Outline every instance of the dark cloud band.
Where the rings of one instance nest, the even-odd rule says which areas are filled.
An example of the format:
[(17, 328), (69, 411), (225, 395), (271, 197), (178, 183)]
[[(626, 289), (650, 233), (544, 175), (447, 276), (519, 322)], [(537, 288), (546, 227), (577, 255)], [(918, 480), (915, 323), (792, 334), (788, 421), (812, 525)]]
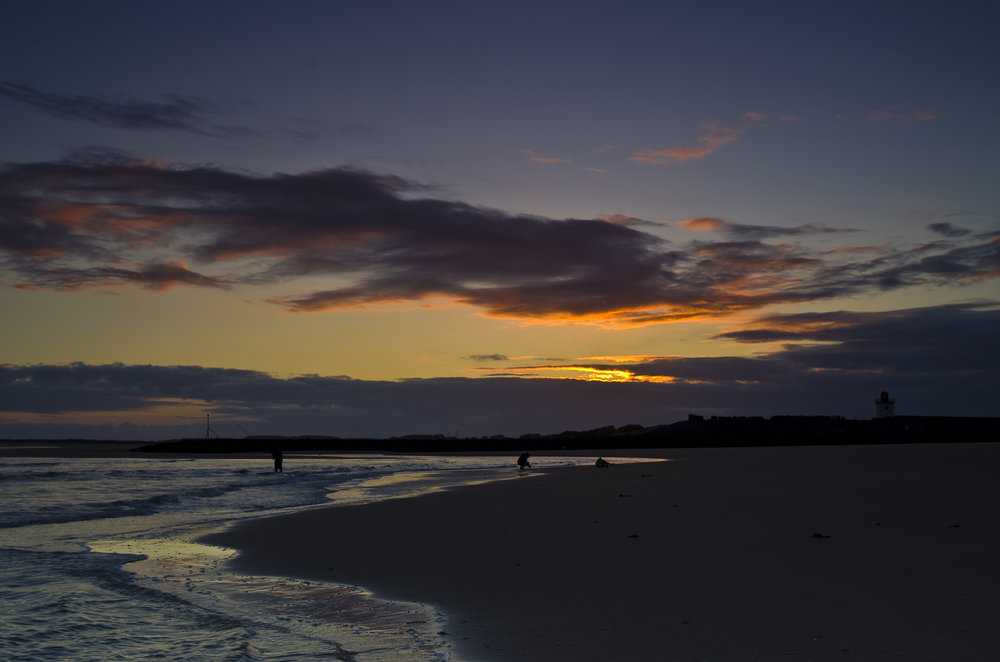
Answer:
[[(67, 161), (8, 165), (0, 169), (0, 246), (6, 268), (20, 277), (20, 286), (64, 289), (135, 284), (158, 291), (174, 286), (228, 287), (288, 283), (289, 294), (269, 301), (292, 311), (311, 312), (369, 304), (441, 297), (471, 305), (495, 316), (579, 320), (621, 325), (661, 322), (911, 286), (976, 281), (1000, 276), (1000, 234), (962, 234), (953, 230), (933, 244), (834, 251), (764, 239), (787, 235), (832, 234), (831, 228), (744, 226), (711, 219), (729, 240), (673, 244), (635, 225), (587, 219), (558, 220), (518, 215), (431, 196), (432, 190), (397, 177), (343, 168), (262, 176), (210, 167), (158, 163), (92, 150)], [(303, 278), (326, 278), (330, 287), (306, 292), (294, 283)]]

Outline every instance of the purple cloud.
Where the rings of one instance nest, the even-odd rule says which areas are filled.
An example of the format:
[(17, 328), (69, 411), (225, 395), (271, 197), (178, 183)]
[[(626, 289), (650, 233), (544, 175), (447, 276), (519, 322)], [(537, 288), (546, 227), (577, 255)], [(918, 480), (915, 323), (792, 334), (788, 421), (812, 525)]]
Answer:
[[(290, 311), (309, 312), (387, 302), (442, 298), (474, 306), (491, 315), (527, 319), (579, 320), (614, 325), (641, 324), (759, 309), (770, 304), (809, 301), (916, 285), (937, 285), (997, 278), (999, 233), (951, 236), (947, 242), (864, 251), (821, 250), (771, 239), (845, 232), (820, 226), (779, 227), (735, 224), (712, 218), (711, 229), (722, 230), (729, 240), (674, 244), (643, 230), (643, 223), (584, 219), (559, 220), (515, 214), (436, 197), (433, 190), (402, 178), (343, 168), (264, 176), (200, 166), (188, 166), (127, 158), (119, 154), (89, 151), (67, 161), (7, 165), (0, 169), (0, 258), (22, 287), (64, 289), (136, 285), (155, 290), (175, 285), (223, 287), (287, 283), (289, 293), (269, 301)], [(329, 288), (303, 291), (297, 281), (301, 278), (328, 278)]]

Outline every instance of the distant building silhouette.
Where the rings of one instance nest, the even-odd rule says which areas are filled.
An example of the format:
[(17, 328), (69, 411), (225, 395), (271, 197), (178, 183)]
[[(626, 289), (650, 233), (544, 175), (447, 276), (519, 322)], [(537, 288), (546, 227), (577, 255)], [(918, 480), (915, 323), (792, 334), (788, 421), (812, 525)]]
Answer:
[(875, 418), (890, 418), (894, 417), (894, 398), (890, 398), (887, 391), (882, 391), (879, 398), (874, 400), (876, 407), (876, 414)]

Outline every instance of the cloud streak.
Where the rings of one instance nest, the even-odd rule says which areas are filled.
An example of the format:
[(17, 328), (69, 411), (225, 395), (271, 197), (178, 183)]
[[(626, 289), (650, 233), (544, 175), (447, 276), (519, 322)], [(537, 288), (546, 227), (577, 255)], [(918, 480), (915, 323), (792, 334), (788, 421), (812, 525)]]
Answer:
[[(819, 234), (834, 236), (847, 231), (809, 225), (788, 228), (737, 224), (709, 217), (680, 224), (687, 229), (708, 230), (705, 238), (678, 245), (643, 230), (645, 222), (631, 217), (559, 220), (514, 214), (431, 196), (431, 189), (398, 177), (343, 168), (263, 176), (209, 167), (151, 162), (93, 150), (64, 161), (6, 165), (0, 172), (0, 260), (18, 287), (65, 290), (137, 286), (156, 291), (176, 286), (226, 288), (282, 285), (290, 292), (267, 301), (292, 312), (312, 312), (385, 303), (441, 299), (476, 307), (493, 316), (554, 322), (579, 321), (625, 326), (753, 310), (772, 304), (811, 301), (918, 285), (939, 285), (986, 280), (1000, 275), (1000, 232), (964, 234), (950, 227), (931, 227), (939, 240), (928, 244), (818, 250), (789, 240)], [(304, 288), (303, 279), (326, 279), (329, 288)]]
[(66, 95), (43, 91), (28, 85), (9, 81), (0, 81), (0, 96), (36, 109), (58, 118), (90, 123), (99, 126), (133, 130), (158, 130), (181, 131), (216, 137), (240, 137), (254, 134), (251, 130), (244, 127), (216, 125), (210, 118), (219, 114), (218, 108), (206, 101), (192, 96), (168, 94), (161, 101), (115, 100), (88, 95)]
[(940, 111), (929, 109), (905, 110), (899, 107), (872, 109), (866, 112), (861, 119), (866, 123), (889, 124), (917, 124), (929, 122), (939, 119), (945, 115)]
[(857, 232), (857, 230), (846, 228), (834, 228), (826, 226), (810, 224), (791, 227), (738, 224), (712, 217), (700, 217), (676, 222), (673, 225), (692, 232), (718, 232), (744, 239), (768, 239), (783, 236), (799, 236), (823, 234), (836, 234)]
[[(17, 285), (21, 289), (51, 289), (59, 291), (68, 291), (99, 287), (122, 285), (135, 285), (151, 291), (160, 292), (182, 285), (228, 289), (231, 285), (225, 278), (209, 276), (191, 271), (182, 262), (172, 263), (151, 263), (133, 268), (111, 267), (98, 267), (77, 269), (67, 268), (44, 268), (34, 269), (32, 281)], [(25, 265), (25, 272), (31, 274), (33, 265)]]
[(527, 156), (530, 161), (542, 164), (550, 164), (569, 163), (573, 160), (569, 158), (545, 156), (534, 151), (526, 149), (520, 151)]

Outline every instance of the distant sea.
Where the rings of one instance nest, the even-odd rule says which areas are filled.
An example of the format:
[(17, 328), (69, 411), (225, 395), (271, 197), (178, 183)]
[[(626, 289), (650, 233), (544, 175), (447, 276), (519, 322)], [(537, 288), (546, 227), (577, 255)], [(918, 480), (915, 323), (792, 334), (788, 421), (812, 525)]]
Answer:
[[(236, 552), (194, 543), (197, 537), (239, 520), (329, 505), (349, 505), (414, 495), (455, 486), (511, 478), (518, 473), (512, 457), (287, 454), (283, 473), (274, 473), (269, 457), (175, 459), (143, 456), (113, 459), (75, 458), (0, 458), (0, 660), (37, 661), (183, 660), (187, 662), (261, 660), (337, 660), (347, 662), (416, 662), (457, 659), (440, 633), (444, 617), (428, 605), (375, 601), (363, 588), (278, 577), (246, 577), (228, 572), (225, 562)], [(594, 458), (532, 457), (535, 467), (569, 466), (592, 462)], [(351, 545), (349, 532), (340, 544)]]

